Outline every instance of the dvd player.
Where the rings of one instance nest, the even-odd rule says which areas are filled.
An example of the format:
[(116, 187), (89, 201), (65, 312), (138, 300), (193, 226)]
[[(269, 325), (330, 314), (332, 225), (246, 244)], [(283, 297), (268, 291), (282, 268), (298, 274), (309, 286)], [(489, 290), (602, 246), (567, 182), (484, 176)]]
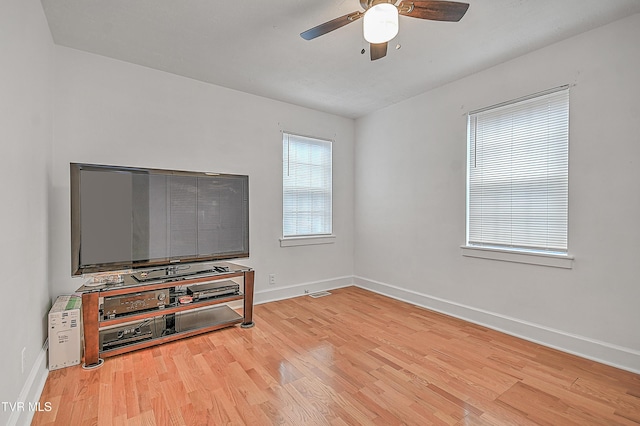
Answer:
[(187, 286), (187, 294), (193, 297), (193, 301), (208, 298), (239, 294), (239, 285), (233, 281), (229, 280), (220, 281)]

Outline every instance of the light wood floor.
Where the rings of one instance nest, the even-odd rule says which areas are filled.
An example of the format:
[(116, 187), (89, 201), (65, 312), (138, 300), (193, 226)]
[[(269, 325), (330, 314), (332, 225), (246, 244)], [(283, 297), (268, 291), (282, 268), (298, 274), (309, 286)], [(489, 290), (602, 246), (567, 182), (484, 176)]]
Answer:
[(314, 299), (307, 296), (259, 305), (255, 309), (256, 326), (251, 329), (231, 328), (111, 358), (99, 369), (86, 371), (77, 366), (49, 373), (40, 404), (51, 403), (52, 411), (36, 413), (33, 425), (207, 425), (272, 425), (534, 425), (640, 425), (640, 376), (559, 352), (356, 288), (351, 287), (332, 291), (332, 295)]

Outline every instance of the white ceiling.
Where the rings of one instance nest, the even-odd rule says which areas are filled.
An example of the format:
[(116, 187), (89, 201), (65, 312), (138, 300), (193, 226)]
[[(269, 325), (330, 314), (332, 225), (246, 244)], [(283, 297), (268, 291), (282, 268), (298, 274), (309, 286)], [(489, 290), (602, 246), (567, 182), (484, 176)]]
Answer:
[(435, 22), (400, 16), (400, 34), (389, 45), (388, 56), (374, 62), (369, 60), (368, 46), (362, 36), (362, 19), (314, 40), (306, 41), (299, 36), (301, 32), (329, 20), (361, 9), (358, 0), (148, 0), (41, 0), (55, 43), (238, 90), (355, 119), (373, 111), (547, 45), (640, 11), (640, 0), (466, 0), (470, 5), (468, 12), (459, 23)]

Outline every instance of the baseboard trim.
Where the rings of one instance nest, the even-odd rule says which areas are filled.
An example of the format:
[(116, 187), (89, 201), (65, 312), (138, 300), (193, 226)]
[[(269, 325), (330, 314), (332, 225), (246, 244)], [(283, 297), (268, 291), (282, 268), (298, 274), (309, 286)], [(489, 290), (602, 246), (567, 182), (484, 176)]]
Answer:
[(302, 283), (287, 287), (270, 289), (255, 292), (254, 297), (254, 304), (260, 304), (274, 301), (287, 299), (321, 291), (325, 291), (329, 290), (353, 285), (353, 276), (342, 276), (324, 280)]
[(30, 425), (36, 410), (35, 404), (39, 401), (48, 376), (47, 360), (48, 338), (44, 344), (38, 355), (23, 387), (16, 402), (20, 402), (24, 408), (23, 410), (17, 410), (13, 411), (8, 421), (7, 425), (13, 426), (18, 425)]
[(629, 348), (619, 346), (525, 321), (435, 297), (423, 294), (356, 275), (353, 279), (356, 286), (402, 301), (454, 317), (542, 345), (607, 365), (635, 373), (640, 375), (640, 352)]

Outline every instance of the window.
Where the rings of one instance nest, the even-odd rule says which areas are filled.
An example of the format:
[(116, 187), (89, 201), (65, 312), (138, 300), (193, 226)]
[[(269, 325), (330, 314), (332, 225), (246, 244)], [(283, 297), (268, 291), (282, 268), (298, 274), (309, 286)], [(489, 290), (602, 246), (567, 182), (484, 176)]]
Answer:
[(327, 236), (332, 234), (332, 142), (283, 132), (283, 238)]
[(568, 143), (569, 87), (562, 87), (536, 95), (470, 113), (468, 120), (467, 247), (493, 248), (534, 253), (567, 254), (568, 208)]

